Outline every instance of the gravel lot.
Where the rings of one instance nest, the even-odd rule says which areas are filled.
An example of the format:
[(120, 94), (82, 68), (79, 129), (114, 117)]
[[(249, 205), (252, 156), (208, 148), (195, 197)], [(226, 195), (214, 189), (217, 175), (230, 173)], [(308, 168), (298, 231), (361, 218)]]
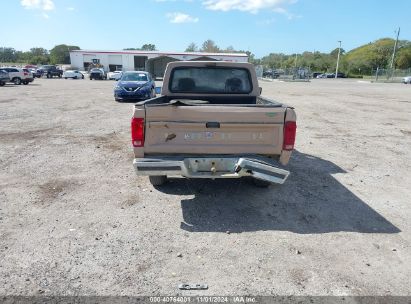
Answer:
[[(136, 177), (133, 170), (129, 131), (132, 104), (114, 102), (112, 95), (113, 81), (38, 79), (28, 86), (6, 85), (0, 91), (0, 295), (245, 295), (411, 295), (411, 189), (411, 86), (400, 84), (374, 84), (349, 80), (318, 79), (308, 83), (262, 82), (263, 95), (295, 106), (298, 117), (297, 149), (288, 166), (292, 174), (284, 185), (261, 189), (244, 180), (221, 180), (213, 181), (176, 179), (160, 190), (154, 189), (145, 177)], [(176, 287), (181, 283), (206, 283), (210, 289), (202, 291), (181, 291)]]

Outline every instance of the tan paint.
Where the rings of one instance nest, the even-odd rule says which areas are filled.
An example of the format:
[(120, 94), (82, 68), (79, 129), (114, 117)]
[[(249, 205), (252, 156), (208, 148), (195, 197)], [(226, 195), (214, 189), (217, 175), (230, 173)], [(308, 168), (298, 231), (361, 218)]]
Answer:
[[(272, 101), (259, 97), (260, 91), (253, 64), (245, 63), (215, 62), (174, 62), (168, 64), (164, 79), (162, 94), (170, 97), (178, 96), (183, 99), (186, 95), (193, 99), (200, 99), (208, 94), (174, 94), (168, 90), (168, 83), (170, 79), (171, 70), (176, 67), (183, 66), (205, 66), (211, 64), (218, 66), (249, 68), (254, 90), (248, 94), (240, 94), (236, 96), (258, 97), (262, 104), (266, 103), (267, 107), (257, 106), (242, 106), (208, 105), (180, 106), (136, 105), (134, 117), (145, 117), (145, 148), (134, 148), (135, 158), (142, 158), (146, 154), (172, 155), (185, 154), (197, 154), (201, 155), (222, 154), (234, 155), (239, 154), (253, 154), (264, 155), (279, 159), (282, 164), (287, 164), (292, 151), (282, 151), (283, 133), (283, 127), (284, 121), (296, 121), (296, 116), (294, 110), (285, 106), (281, 107), (270, 107)], [(207, 122), (219, 123), (221, 128), (206, 128)], [(213, 94), (213, 96), (228, 96), (224, 94)]]
[[(225, 107), (212, 105), (214, 106), (184, 106), (146, 107), (146, 134), (144, 151), (149, 154), (158, 153), (173, 153), (230, 154), (244, 153), (272, 154), (280, 154), (283, 136), (284, 108)], [(220, 128), (206, 128), (207, 122), (220, 122)], [(174, 139), (167, 140), (172, 134)], [(270, 116), (266, 115), (269, 111)]]

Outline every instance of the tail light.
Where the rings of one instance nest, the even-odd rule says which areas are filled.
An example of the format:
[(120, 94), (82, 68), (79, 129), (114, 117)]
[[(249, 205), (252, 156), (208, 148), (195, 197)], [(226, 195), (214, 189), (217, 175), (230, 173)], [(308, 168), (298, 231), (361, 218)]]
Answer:
[(135, 147), (144, 147), (144, 119), (142, 118), (137, 118), (133, 117), (131, 121), (131, 131), (132, 145)]
[(286, 121), (284, 125), (284, 135), (283, 146), (283, 150), (290, 151), (294, 149), (294, 146), (296, 134), (296, 122), (294, 121)]

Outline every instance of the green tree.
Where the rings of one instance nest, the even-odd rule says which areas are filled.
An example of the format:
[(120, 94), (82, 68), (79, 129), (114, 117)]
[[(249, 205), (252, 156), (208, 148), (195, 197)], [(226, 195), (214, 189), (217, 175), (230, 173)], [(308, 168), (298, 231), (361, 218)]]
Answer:
[(236, 51), (233, 46), (229, 46), (223, 51), (226, 52), (231, 53), (235, 53)]
[(141, 50), (146, 51), (156, 51), (156, 46), (153, 44), (144, 44), (141, 48)]
[(145, 45), (141, 45), (143, 46), (139, 48), (125, 48), (122, 50), (132, 50), (149, 51), (155, 51), (157, 50), (155, 45), (153, 44), (143, 44)]
[(204, 41), (202, 45), (201, 51), (203, 52), (216, 53), (220, 52), (220, 50), (219, 48), (213, 40), (209, 39), (205, 41)]
[(31, 48), (29, 52), (23, 52), (21, 58), (18, 62), (33, 64), (45, 64), (49, 63), (50, 59), (49, 53), (47, 49), (40, 47), (33, 47), (35, 48)]
[[(338, 54), (339, 48), (336, 48), (330, 52), (330, 55), (336, 59), (338, 56)], [(340, 55), (341, 55), (345, 54), (345, 50), (342, 48), (341, 47)]]
[(52, 49), (50, 51), (50, 62), (53, 64), (70, 64), (70, 57), (69, 52), (73, 50), (78, 50), (81, 48), (77, 46), (72, 46), (64, 44), (60, 44), (62, 45), (57, 45)]
[(41, 47), (35, 47), (30, 49), (30, 52), (32, 56), (48, 56), (49, 54), (48, 50)]
[(402, 69), (406, 69), (411, 68), (411, 42), (410, 42), (402, 44), (398, 52), (396, 57), (395, 64), (396, 68)]
[(7, 62), (16, 62), (17, 57), (16, 55), (16, 51), (14, 48), (8, 47), (0, 47), (0, 62), (6, 63)]
[(193, 42), (191, 43), (190, 43), (187, 47), (185, 51), (188, 52), (197, 52), (198, 50), (198, 46)]

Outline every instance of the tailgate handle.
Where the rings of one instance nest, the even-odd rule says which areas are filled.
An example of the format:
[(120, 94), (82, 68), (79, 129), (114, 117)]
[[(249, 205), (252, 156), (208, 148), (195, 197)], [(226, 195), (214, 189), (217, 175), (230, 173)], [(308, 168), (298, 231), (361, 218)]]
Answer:
[(207, 122), (206, 124), (206, 128), (220, 128), (220, 123), (218, 122)]

